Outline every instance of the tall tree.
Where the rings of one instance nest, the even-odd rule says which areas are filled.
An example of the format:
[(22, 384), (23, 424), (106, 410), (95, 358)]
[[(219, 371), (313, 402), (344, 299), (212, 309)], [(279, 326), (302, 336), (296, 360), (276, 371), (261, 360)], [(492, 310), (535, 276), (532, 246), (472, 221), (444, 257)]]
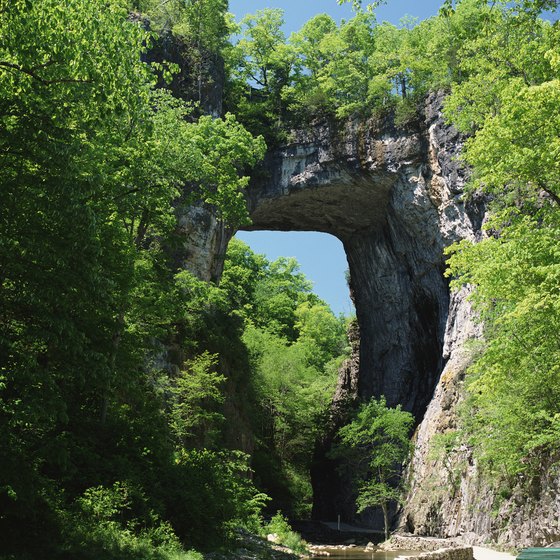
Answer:
[(247, 218), (241, 189), (247, 184), (242, 170), (263, 156), (264, 146), (228, 115), (223, 120), (204, 117), (193, 122), (188, 107), (165, 91), (155, 91), (155, 76), (143, 59), (152, 36), (129, 18), (126, 2), (86, 0), (62, 3), (52, 0), (0, 2), (0, 316), (0, 491), (3, 546), (34, 545), (46, 550), (62, 536), (64, 514), (84, 489), (124, 477), (148, 488), (174, 468), (166, 438), (154, 439), (155, 431), (168, 432), (168, 422), (154, 397), (149, 364), (161, 349), (160, 341), (178, 336), (180, 313), (188, 305), (168, 250), (176, 228), (175, 205), (179, 197), (216, 204), (219, 217), (234, 224)]
[(398, 502), (401, 496), (401, 476), (404, 462), (408, 458), (411, 448), (410, 436), (414, 418), (411, 414), (402, 410), (400, 405), (395, 408), (388, 408), (385, 400), (382, 396), (379, 400), (373, 399), (368, 403), (362, 405), (353, 420), (338, 430), (339, 443), (333, 450), (333, 455), (342, 459), (344, 465), (350, 468), (358, 485), (358, 493), (356, 503), (358, 513), (375, 506), (381, 507), (384, 519), (385, 539), (389, 538), (389, 503)]

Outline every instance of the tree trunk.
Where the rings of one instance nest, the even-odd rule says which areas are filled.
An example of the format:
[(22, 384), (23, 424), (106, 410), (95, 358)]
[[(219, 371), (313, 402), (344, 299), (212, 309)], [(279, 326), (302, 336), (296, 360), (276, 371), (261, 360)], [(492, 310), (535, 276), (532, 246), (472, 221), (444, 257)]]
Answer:
[(384, 520), (384, 524), (385, 540), (388, 540), (389, 536), (389, 526), (388, 513), (387, 502), (383, 502), (382, 501), (381, 506), (383, 513)]

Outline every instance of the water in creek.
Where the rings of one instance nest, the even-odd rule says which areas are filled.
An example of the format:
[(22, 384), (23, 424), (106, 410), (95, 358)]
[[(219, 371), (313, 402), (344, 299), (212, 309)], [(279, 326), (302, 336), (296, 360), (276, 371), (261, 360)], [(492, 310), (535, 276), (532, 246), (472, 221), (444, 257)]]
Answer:
[(310, 559), (320, 559), (324, 560), (328, 559), (343, 560), (393, 560), (400, 556), (409, 556), (418, 555), (420, 552), (402, 551), (365, 551), (363, 547), (347, 548), (349, 549), (326, 548), (322, 549), (329, 554), (327, 555), (311, 555)]

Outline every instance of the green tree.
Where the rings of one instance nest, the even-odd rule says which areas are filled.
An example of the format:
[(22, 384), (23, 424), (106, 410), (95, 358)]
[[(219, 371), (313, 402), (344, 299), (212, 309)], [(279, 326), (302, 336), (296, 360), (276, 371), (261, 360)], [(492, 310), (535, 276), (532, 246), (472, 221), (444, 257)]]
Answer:
[(530, 476), (538, 474), (543, 460), (558, 451), (560, 410), (558, 404), (560, 346), (555, 335), (560, 324), (558, 289), (559, 257), (557, 246), (559, 212), (545, 208), (526, 215), (518, 210), (509, 210), (489, 223), (488, 228), (499, 228), (499, 237), (492, 236), (477, 244), (463, 242), (452, 249), (449, 273), (457, 276), (451, 283), (456, 288), (469, 283), (474, 289), (471, 299), (484, 324), (484, 338), (478, 350), (467, 381), (469, 398), (464, 416), (466, 433), (475, 445), (474, 449), (492, 480), (510, 485), (517, 483), (519, 472)]
[(264, 256), (253, 253), (246, 244), (234, 239), (228, 249), (222, 280), (220, 286), (236, 304), (237, 312), (258, 326), (273, 333), (281, 336), (292, 342), (296, 340), (298, 336), (296, 311), (299, 305), (305, 302), (312, 304), (319, 303), (317, 296), (311, 292), (312, 284), (299, 269), (296, 259), (282, 257), (270, 263)]
[(282, 336), (293, 342), (298, 336), (296, 325), (296, 310), (299, 303), (316, 300), (316, 296), (311, 292), (312, 284), (299, 269), (296, 259), (281, 257), (269, 264), (267, 273), (261, 282), (257, 284), (255, 291), (255, 298), (256, 322), (264, 328)]
[(368, 403), (362, 405), (351, 422), (338, 430), (339, 443), (333, 450), (333, 456), (341, 458), (352, 469), (359, 485), (356, 503), (358, 514), (370, 507), (380, 506), (383, 512), (384, 519), (385, 539), (389, 537), (389, 525), (388, 510), (390, 502), (399, 501), (401, 494), (401, 476), (403, 465), (409, 455), (411, 448), (410, 435), (414, 422), (413, 415), (402, 410), (400, 405), (395, 408), (388, 408), (384, 396), (378, 400), (373, 399)]
[(284, 22), (282, 9), (266, 9), (257, 11), (255, 15), (247, 15), (240, 22), (238, 30), (240, 38), (231, 48), (225, 51), (227, 65), (231, 78), (227, 98), (230, 107), (237, 113), (252, 132), (259, 134), (263, 134), (269, 144), (274, 144), (280, 138), (279, 134), (286, 107), (283, 92), (292, 83), (295, 60), (295, 55), (290, 45), (286, 44), (285, 36), (281, 28)]
[(164, 42), (169, 34), (174, 35), (174, 42), (179, 45), (181, 65), (187, 69), (188, 75), (180, 76), (181, 85), (192, 100), (200, 103), (204, 103), (204, 90), (213, 84), (218, 70), (221, 64), (221, 52), (226, 46), (231, 27), (227, 16), (228, 4), (227, 0), (130, 0), (131, 10), (139, 12), (148, 18), (151, 29), (161, 35)]
[(323, 428), (336, 382), (336, 368), (319, 370), (309, 362), (309, 346), (296, 343), (291, 344), (279, 336), (250, 325), (244, 333), (243, 339), (249, 351), (252, 374), (252, 386), (256, 400), (256, 422), (258, 445), (255, 452), (256, 474), (266, 490), (276, 501), (276, 505), (298, 516), (309, 515), (312, 497), (309, 476), (309, 470), (315, 441)]
[(342, 317), (335, 317), (331, 309), (322, 302), (314, 303), (306, 300), (296, 308), (295, 313), (297, 320), (295, 327), (298, 333), (297, 345), (303, 348), (306, 355), (306, 361), (322, 372), (327, 364), (332, 359), (345, 353), (347, 343), (346, 330), (346, 320)]
[(300, 108), (313, 113), (327, 112), (331, 110), (327, 96), (319, 80), (324, 70), (331, 61), (334, 55), (332, 47), (332, 40), (338, 31), (336, 23), (332, 17), (326, 14), (319, 14), (308, 21), (298, 32), (292, 33), (289, 40), (294, 49), (296, 56), (295, 73), (293, 85), (286, 89), (285, 95), (290, 102), (290, 110), (297, 112)]
[(179, 447), (186, 447), (195, 443), (197, 447), (206, 448), (212, 448), (225, 418), (217, 406), (224, 403), (222, 388), (225, 379), (223, 375), (216, 373), (217, 356), (204, 353), (187, 362), (176, 378), (171, 381), (170, 388), (172, 396), (170, 400), (170, 425), (175, 435), (180, 443)]
[(106, 486), (124, 477), (145, 488), (148, 499), (165, 511), (165, 500), (155, 501), (158, 485), (173, 469), (169, 420), (152, 380), (163, 345), (180, 339), (185, 329), (182, 314), (188, 315), (189, 295), (169, 253), (175, 239), (177, 199), (185, 204), (200, 199), (217, 206), (218, 216), (232, 224), (248, 219), (240, 189), (247, 183), (242, 171), (263, 156), (264, 142), (252, 138), (232, 117), (191, 119), (189, 107), (166, 92), (155, 90), (155, 76), (143, 59), (152, 37), (141, 25), (130, 20), (125, 2), (82, 0), (62, 4), (54, 0), (0, 2), (0, 273), (0, 498), (3, 514), (0, 520), (4, 550), (35, 546), (49, 555), (66, 537), (64, 517), (76, 498), (88, 487)]
[(258, 282), (261, 281), (269, 264), (266, 258), (253, 252), (247, 244), (234, 237), (229, 243), (220, 284), (220, 288), (225, 291), (233, 309), (245, 318), (255, 318), (255, 293)]
[(556, 204), (560, 204), (560, 116), (558, 105), (560, 98), (560, 81), (556, 79), (528, 87), (516, 81), (503, 90), (500, 99), (501, 108), (498, 114), (492, 118), (487, 118), (482, 129), (467, 144), (466, 159), (475, 169), (475, 186), (482, 187), (485, 191), (495, 193), (502, 197), (508, 192), (514, 196), (520, 190), (529, 189), (533, 197), (543, 190)]
[(253, 400), (254, 420), (257, 442), (254, 459), (256, 481), (276, 500), (276, 506), (300, 516), (308, 515), (311, 504), (311, 491), (309, 471), (314, 443), (321, 432), (334, 389), (338, 366), (347, 349), (344, 320), (333, 315), (332, 311), (311, 292), (311, 284), (300, 271), (295, 259), (279, 259), (271, 263), (261, 255), (254, 254), (246, 244), (234, 239), (229, 246), (220, 288), (227, 296), (227, 300), (235, 303), (235, 312), (245, 321), (243, 340), (248, 350), (251, 373), (250, 392)]
[(451, 284), (457, 289), (468, 284), (473, 291), (471, 298), (484, 324), (484, 339), (476, 348), (467, 383), (468, 397), (463, 416), (464, 428), (490, 480), (496, 484), (515, 485), (521, 472), (530, 478), (538, 472), (538, 465), (557, 450), (558, 409), (550, 399), (556, 394), (558, 350), (552, 333), (557, 327), (556, 277), (557, 257), (553, 239), (557, 234), (559, 192), (558, 187), (558, 85), (557, 26), (539, 20), (533, 6), (493, 9), (484, 22), (485, 33), (470, 38), (461, 48), (463, 81), (455, 87), (446, 104), (446, 113), (462, 130), (472, 133), (466, 144), (464, 157), (473, 169), (471, 188), (491, 195), (493, 217), (487, 224), (488, 236), (477, 244), (464, 242), (451, 249), (449, 274), (455, 277)]

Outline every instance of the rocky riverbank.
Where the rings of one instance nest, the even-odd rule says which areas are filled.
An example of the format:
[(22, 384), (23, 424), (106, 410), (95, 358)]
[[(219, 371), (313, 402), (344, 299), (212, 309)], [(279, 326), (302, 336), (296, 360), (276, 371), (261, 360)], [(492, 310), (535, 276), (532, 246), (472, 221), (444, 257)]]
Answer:
[(389, 551), (402, 550), (429, 552), (435, 551), (440, 549), (457, 548), (462, 547), (463, 543), (459, 539), (453, 538), (448, 539), (428, 537), (423, 537), (412, 535), (394, 534), (389, 539), (378, 546), (379, 550)]
[(250, 533), (243, 531), (238, 534), (236, 542), (232, 549), (227, 551), (221, 551), (209, 553), (204, 556), (204, 560), (298, 560), (300, 556), (287, 547), (271, 542), (266, 539)]

